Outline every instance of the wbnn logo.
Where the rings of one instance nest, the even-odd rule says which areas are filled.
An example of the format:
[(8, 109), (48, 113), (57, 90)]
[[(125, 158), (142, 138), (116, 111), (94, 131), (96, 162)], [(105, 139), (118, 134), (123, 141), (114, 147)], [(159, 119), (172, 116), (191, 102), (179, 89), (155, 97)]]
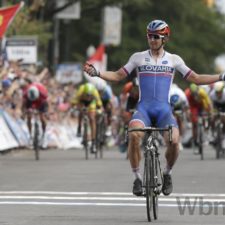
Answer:
[(213, 199), (209, 201), (205, 201), (203, 197), (197, 197), (193, 198), (187, 197), (181, 199), (180, 197), (176, 197), (176, 200), (180, 216), (181, 215), (183, 215), (187, 213), (187, 214), (192, 215), (196, 214), (201, 215), (218, 215), (222, 213), (222, 215), (225, 215), (225, 201), (213, 201)]

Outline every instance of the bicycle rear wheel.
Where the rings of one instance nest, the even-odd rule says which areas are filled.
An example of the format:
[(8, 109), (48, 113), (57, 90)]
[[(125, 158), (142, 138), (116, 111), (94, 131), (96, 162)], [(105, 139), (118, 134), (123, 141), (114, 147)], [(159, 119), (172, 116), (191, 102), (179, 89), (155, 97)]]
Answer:
[(88, 126), (86, 122), (84, 122), (83, 127), (84, 125), (83, 138), (83, 142), (85, 153), (85, 159), (88, 160), (88, 155), (89, 157), (88, 152)]
[(37, 122), (35, 122), (34, 125), (34, 133), (33, 146), (35, 153), (35, 159), (38, 160), (39, 160), (39, 127)]
[(153, 188), (152, 184), (153, 178), (152, 169), (152, 161), (151, 156), (149, 151), (146, 152), (145, 165), (145, 188), (146, 200), (147, 218), (149, 222), (150, 222), (152, 218), (153, 203), (154, 199), (153, 198)]

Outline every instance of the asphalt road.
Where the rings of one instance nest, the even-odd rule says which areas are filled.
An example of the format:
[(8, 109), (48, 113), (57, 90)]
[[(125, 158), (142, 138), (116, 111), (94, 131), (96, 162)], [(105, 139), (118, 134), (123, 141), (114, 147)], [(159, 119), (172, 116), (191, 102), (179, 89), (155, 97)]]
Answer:
[[(34, 161), (34, 154), (32, 150), (16, 150), (0, 156), (0, 225), (106, 225), (117, 225), (148, 224), (146, 214), (145, 202), (144, 198), (133, 196), (131, 192), (133, 180), (133, 176), (131, 172), (129, 163), (126, 159), (125, 154), (119, 153), (116, 148), (106, 149), (103, 160), (95, 159), (92, 154), (89, 160), (84, 160), (84, 152), (80, 149), (66, 150), (49, 150), (41, 151), (40, 161)], [(192, 149), (184, 149), (180, 154), (180, 156), (173, 171), (174, 193), (170, 196), (160, 196), (159, 203), (159, 220), (151, 222), (154, 224), (167, 224), (181, 225), (188, 224), (201, 225), (224, 224), (225, 218), (225, 159), (216, 160), (214, 151), (210, 146), (206, 146), (205, 160), (201, 161), (199, 155), (194, 155)], [(162, 164), (164, 164), (163, 152), (162, 155)]]

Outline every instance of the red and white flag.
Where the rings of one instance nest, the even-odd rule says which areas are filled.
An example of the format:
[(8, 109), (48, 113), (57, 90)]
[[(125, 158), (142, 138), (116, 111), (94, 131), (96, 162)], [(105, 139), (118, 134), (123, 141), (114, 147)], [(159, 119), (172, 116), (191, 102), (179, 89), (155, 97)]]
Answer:
[(93, 55), (88, 59), (88, 63), (89, 62), (95, 66), (95, 68), (99, 70), (100, 71), (105, 71), (106, 69), (106, 61), (105, 46), (102, 44), (100, 44)]
[(17, 4), (9, 7), (0, 8), (0, 39), (2, 38), (7, 30), (7, 29), (13, 20), (19, 10), (23, 7), (24, 3), (25, 2), (21, 2)]
[[(105, 71), (106, 69), (106, 61), (105, 46), (102, 44), (100, 44), (93, 55), (88, 59), (88, 62), (92, 64), (98, 71)], [(98, 77), (91, 77), (85, 73), (84, 74), (84, 75), (87, 80), (95, 85), (97, 89), (101, 90), (104, 89), (107, 84), (106, 81)]]

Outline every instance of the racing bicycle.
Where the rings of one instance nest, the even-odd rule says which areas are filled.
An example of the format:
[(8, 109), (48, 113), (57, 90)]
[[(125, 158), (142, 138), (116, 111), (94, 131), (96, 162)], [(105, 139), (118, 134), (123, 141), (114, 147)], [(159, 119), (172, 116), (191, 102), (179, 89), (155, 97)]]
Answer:
[(155, 221), (158, 217), (158, 197), (160, 194), (162, 190), (163, 182), (163, 177), (159, 156), (160, 155), (159, 151), (158, 138), (159, 132), (165, 132), (163, 131), (169, 132), (169, 142), (172, 143), (172, 126), (167, 127), (169, 128), (158, 128), (154, 127), (138, 128), (132, 128), (127, 131), (130, 132), (136, 131), (145, 132), (144, 145), (144, 166), (143, 183), (142, 188), (143, 186), (143, 196), (145, 196), (146, 200), (147, 218), (150, 223), (154, 217)]

